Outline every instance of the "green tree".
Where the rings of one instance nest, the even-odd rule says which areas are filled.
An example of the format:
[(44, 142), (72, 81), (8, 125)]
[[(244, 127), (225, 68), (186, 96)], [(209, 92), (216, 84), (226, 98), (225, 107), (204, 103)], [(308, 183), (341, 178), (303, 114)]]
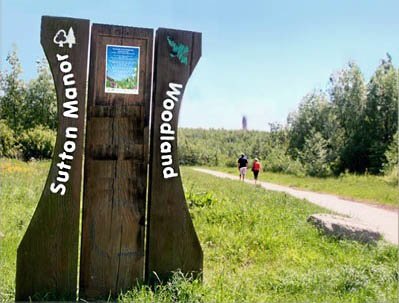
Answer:
[(305, 139), (305, 143), (303, 148), (299, 155), (299, 157), (304, 166), (306, 173), (311, 176), (325, 177), (331, 174), (331, 171), (328, 159), (328, 144), (327, 140), (323, 138), (322, 134), (312, 129), (309, 133), (308, 137)]
[(25, 101), (27, 119), (25, 121), (25, 127), (26, 129), (34, 127), (38, 125), (42, 125), (51, 129), (55, 130), (57, 126), (57, 99), (52, 77), (46, 59), (43, 59), (37, 62), (37, 77), (29, 82), (27, 93), (26, 103)]
[(339, 150), (340, 161), (341, 165), (340, 170), (348, 169), (353, 172), (364, 172), (369, 164), (369, 158), (367, 153), (367, 149), (369, 137), (367, 136), (365, 124), (366, 92), (366, 87), (363, 76), (359, 67), (354, 62), (349, 62), (347, 66), (341, 70), (333, 74), (330, 78), (330, 86), (329, 91), (332, 104), (332, 109), (336, 117), (339, 127), (342, 132), (341, 137), (343, 145), (335, 148)]
[(306, 138), (308, 138), (312, 130), (321, 134), (327, 139), (328, 139), (326, 131), (326, 121), (328, 121), (330, 113), (330, 105), (326, 96), (322, 91), (317, 91), (315, 90), (304, 97), (301, 102), (297, 111), (290, 114), (288, 118), (289, 132), (289, 147), (288, 147), (290, 155), (297, 158), (304, 147)]
[(384, 163), (384, 172), (388, 172), (393, 169), (397, 168), (398, 163), (399, 159), (398, 158), (399, 138), (399, 132), (396, 132), (391, 143), (389, 145), (385, 153), (386, 161), (386, 163)]
[(1, 93), (0, 98), (0, 119), (5, 120), (12, 130), (18, 133), (22, 130), (25, 119), (25, 111), (24, 102), (26, 95), (26, 87), (24, 83), (20, 78), (22, 72), (22, 68), (18, 57), (16, 47), (14, 46), (12, 51), (8, 55), (6, 59), (11, 69), (10, 71), (0, 71), (0, 89)]
[(383, 164), (387, 161), (385, 153), (389, 145), (392, 141), (394, 135), (398, 128), (398, 91), (399, 85), (398, 76), (398, 72), (394, 67), (390, 55), (387, 53), (387, 58), (382, 60), (381, 63), (372, 77), (367, 88), (368, 93), (367, 97), (366, 116), (367, 135), (370, 140), (368, 146), (368, 153), (370, 157), (370, 170), (375, 173), (380, 172)]
[(0, 120), (0, 157), (10, 157), (14, 158), (18, 156), (18, 149), (16, 145), (16, 141), (14, 133), (4, 120)]

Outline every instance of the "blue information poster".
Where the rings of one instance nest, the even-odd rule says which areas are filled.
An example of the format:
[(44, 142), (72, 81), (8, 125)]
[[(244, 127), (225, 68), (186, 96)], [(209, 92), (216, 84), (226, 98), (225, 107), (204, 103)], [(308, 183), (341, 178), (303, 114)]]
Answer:
[(108, 93), (131, 94), (139, 94), (139, 71), (140, 49), (139, 47), (124, 46), (118, 45), (106, 45), (106, 49), (105, 92)]

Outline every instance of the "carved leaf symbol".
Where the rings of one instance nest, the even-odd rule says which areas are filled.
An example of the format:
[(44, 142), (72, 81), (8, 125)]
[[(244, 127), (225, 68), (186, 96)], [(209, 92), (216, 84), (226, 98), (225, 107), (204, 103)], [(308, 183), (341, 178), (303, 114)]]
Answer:
[(168, 35), (167, 38), (168, 43), (172, 48), (173, 50), (176, 46), (176, 44)]
[(177, 43), (174, 41), (168, 36), (167, 37), (167, 41), (169, 45), (172, 49), (170, 55), (170, 57), (177, 57), (181, 63), (187, 65), (188, 61), (187, 57), (189, 50), (188, 46), (185, 45), (181, 43)]

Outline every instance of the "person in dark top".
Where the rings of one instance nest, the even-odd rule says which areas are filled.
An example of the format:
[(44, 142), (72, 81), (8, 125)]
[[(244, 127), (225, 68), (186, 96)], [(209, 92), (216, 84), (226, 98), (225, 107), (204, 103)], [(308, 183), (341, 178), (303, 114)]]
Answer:
[(242, 153), (239, 159), (238, 158), (238, 162), (239, 176), (240, 180), (244, 181), (247, 170), (248, 161), (245, 155), (243, 154)]

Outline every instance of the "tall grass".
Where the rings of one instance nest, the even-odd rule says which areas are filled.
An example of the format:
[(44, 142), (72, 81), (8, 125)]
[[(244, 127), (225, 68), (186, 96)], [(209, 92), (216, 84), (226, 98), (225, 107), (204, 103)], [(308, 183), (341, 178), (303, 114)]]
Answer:
[[(352, 200), (356, 200), (395, 207), (399, 207), (399, 190), (398, 185), (393, 177), (371, 175), (367, 174), (363, 175), (348, 174), (350, 173), (343, 174), (338, 177), (331, 177), (321, 178), (305, 176), (297, 176), (289, 174), (279, 173), (275, 173), (266, 171), (259, 174), (259, 180), (303, 189), (313, 191), (334, 194)], [(237, 175), (238, 173), (237, 168), (221, 167), (211, 167), (209, 168)], [(248, 170), (248, 178), (253, 179), (252, 173)]]
[(28, 163), (16, 160), (10, 160), (0, 159), (0, 232), (4, 234), (4, 237), (0, 239), (0, 301), (14, 301), (16, 258), (16, 251), (20, 241), (26, 230), (40, 197), (48, 172), (50, 161), (30, 162)]
[[(177, 272), (171, 281), (152, 289), (146, 286), (138, 286), (119, 296), (118, 301), (125, 302), (344, 302), (397, 302), (398, 273), (397, 269), (398, 249), (384, 242), (374, 246), (343, 240), (332, 239), (320, 233), (305, 221), (311, 213), (325, 212), (324, 209), (281, 193), (275, 193), (235, 181), (219, 179), (184, 168), (183, 177), (189, 208), (204, 251), (204, 268), (203, 281), (194, 280)], [(32, 215), (42, 189), (49, 162), (24, 163), (16, 161), (0, 161), (1, 184), (0, 207), (1, 215), (0, 230), (5, 234), (1, 242), (0, 300), (4, 301), (14, 299), (15, 264), (16, 250), (20, 240)]]

